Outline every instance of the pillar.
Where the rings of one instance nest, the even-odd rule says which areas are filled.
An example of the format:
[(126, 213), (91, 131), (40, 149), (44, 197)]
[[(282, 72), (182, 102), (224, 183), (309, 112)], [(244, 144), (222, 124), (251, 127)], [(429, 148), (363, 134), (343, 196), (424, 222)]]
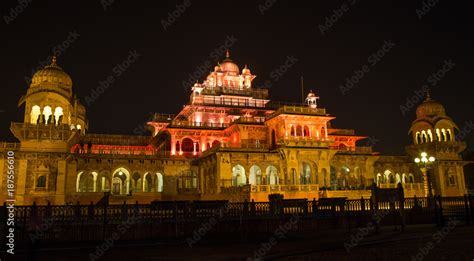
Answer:
[(171, 135), (171, 155), (176, 155), (176, 139), (175, 135)]

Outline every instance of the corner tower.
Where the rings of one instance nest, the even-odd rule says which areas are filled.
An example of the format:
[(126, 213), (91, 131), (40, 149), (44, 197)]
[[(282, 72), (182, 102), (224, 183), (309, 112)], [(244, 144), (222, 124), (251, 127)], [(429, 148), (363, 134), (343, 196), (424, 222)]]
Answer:
[(462, 159), (460, 154), (466, 147), (466, 143), (456, 140), (455, 132), (458, 131), (458, 127), (450, 117), (446, 115), (445, 107), (440, 103), (431, 98), (428, 92), (426, 99), (416, 108), (416, 118), (412, 123), (409, 133), (412, 137), (413, 143), (406, 148), (407, 152), (412, 158), (419, 157), (422, 152), (425, 152), (436, 159), (430, 172), (432, 186), (435, 194), (445, 196), (458, 196), (462, 195), (466, 192), (463, 167), (466, 163)]
[(48, 151), (65, 152), (69, 148), (68, 144), (74, 141), (73, 137), (85, 134), (87, 127), (86, 114), (85, 107), (79, 103), (73, 94), (71, 77), (58, 65), (55, 57), (53, 57), (50, 65), (46, 66), (35, 73), (26, 94), (20, 98), (19, 106), (25, 105), (25, 111), (23, 123), (12, 123), (11, 128), (12, 133), (21, 141), (21, 149), (25, 151)]

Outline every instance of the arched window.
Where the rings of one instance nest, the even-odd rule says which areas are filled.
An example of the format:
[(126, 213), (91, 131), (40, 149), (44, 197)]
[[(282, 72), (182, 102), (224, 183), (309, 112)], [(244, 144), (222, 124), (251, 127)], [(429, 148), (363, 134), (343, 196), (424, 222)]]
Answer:
[(342, 166), (341, 169), (341, 175), (339, 185), (343, 188), (348, 187), (349, 185), (348, 181), (349, 179), (350, 169), (346, 166)]
[(303, 128), (303, 133), (304, 137), (310, 137), (309, 127), (305, 125)]
[(31, 110), (30, 117), (30, 123), (32, 124), (36, 124), (40, 123), (40, 118), (41, 120), (40, 114), (41, 116), (41, 110), (39, 106), (38, 105), (34, 105)]
[(219, 140), (214, 140), (212, 143), (212, 147), (215, 147), (220, 145), (220, 144)]
[(403, 184), (407, 183), (407, 176), (404, 172), (402, 175), (402, 182)]
[(43, 175), (42, 175), (37, 178), (36, 187), (38, 188), (42, 188), (46, 187), (46, 177)]
[(54, 123), (55, 125), (59, 125), (62, 124), (63, 114), (63, 109), (61, 107), (57, 107), (55, 108), (54, 117)]
[(437, 141), (441, 141), (441, 137), (440, 130), (438, 129), (436, 129), (436, 133)]
[(252, 185), (260, 185), (261, 183), (261, 175), (262, 175), (260, 167), (256, 165), (252, 165), (250, 169), (249, 182)]
[(452, 137), (453, 138), (451, 134), (451, 129), (447, 129), (446, 132), (446, 137), (447, 141), (452, 141)]
[(78, 176), (78, 180), (79, 184), (78, 188), (78, 192), (94, 192), (94, 188), (96, 187), (94, 183), (95, 178), (94, 177), (93, 173), (88, 173), (80, 172)]
[(181, 146), (181, 150), (184, 152), (193, 152), (194, 150), (194, 145), (193, 141), (189, 138), (184, 138), (182, 141)]
[(424, 130), (420, 133), (422, 133), (422, 143), (427, 143), (428, 141), (427, 135), (425, 130)]
[(427, 132), (428, 136), (430, 142), (433, 142), (433, 136), (431, 131), (430, 128)]
[(152, 177), (149, 172), (144, 175), (143, 183), (143, 192), (150, 192), (152, 191), (153, 183)]
[(243, 166), (241, 165), (237, 165), (232, 168), (232, 185), (235, 186), (239, 186), (244, 185), (248, 182), (246, 182), (245, 170)]
[(110, 184), (109, 173), (101, 173), (101, 175), (99, 179), (100, 183), (100, 191), (103, 192), (110, 192)]
[(413, 174), (410, 173), (408, 176), (408, 182), (410, 183), (414, 183), (414, 178)]
[(290, 136), (294, 137), (296, 135), (294, 126), (292, 125), (291, 127)]
[(305, 162), (301, 162), (300, 167), (300, 184), (310, 184), (311, 182), (311, 167), (309, 163)]
[(415, 134), (416, 138), (416, 144), (420, 144), (422, 142), (420, 132), (416, 132), (416, 136)]
[(273, 185), (277, 185), (278, 183), (278, 177), (277, 168), (275, 166), (271, 165), (269, 165), (266, 169), (266, 175), (268, 179), (267, 185), (268, 184)]
[(382, 174), (380, 173), (378, 173), (376, 178), (376, 182), (378, 186), (383, 183), (383, 181)]
[(163, 192), (163, 176), (159, 171), (157, 174), (156, 172), (157, 178), (157, 192)]
[(326, 138), (326, 131), (325, 127), (322, 127), (321, 130), (321, 137), (319, 138), (324, 139)]
[(396, 173), (395, 178), (395, 182), (396, 184), (401, 183), (401, 178), (399, 173)]
[(394, 181), (393, 177), (393, 173), (389, 170), (385, 170), (384, 172), (383, 181), (382, 183), (394, 183), (390, 181), (393, 179)]
[(48, 124), (49, 124), (53, 122), (52, 111), (51, 107), (49, 106), (45, 106), (43, 109), (43, 114), (45, 122), (43, 123)]
[(299, 137), (303, 136), (303, 127), (302, 129), (301, 125), (297, 125), (299, 126), (296, 126), (296, 136), (300, 136)]
[(446, 132), (444, 128), (442, 129), (441, 130), (442, 135), (442, 139), (445, 143), (447, 141)]

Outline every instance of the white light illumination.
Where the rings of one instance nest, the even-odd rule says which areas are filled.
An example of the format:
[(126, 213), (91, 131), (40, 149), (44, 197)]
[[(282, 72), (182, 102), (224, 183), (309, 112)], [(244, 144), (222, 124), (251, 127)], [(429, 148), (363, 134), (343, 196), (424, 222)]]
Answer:
[(427, 157), (427, 153), (426, 152), (422, 152), (421, 155), (423, 157)]
[(415, 161), (414, 159), (415, 163), (419, 163), (420, 161), (420, 159), (419, 158), (415, 158)]
[(430, 159), (429, 160), (430, 162), (434, 162), (435, 160), (436, 159), (432, 156), (428, 158)]

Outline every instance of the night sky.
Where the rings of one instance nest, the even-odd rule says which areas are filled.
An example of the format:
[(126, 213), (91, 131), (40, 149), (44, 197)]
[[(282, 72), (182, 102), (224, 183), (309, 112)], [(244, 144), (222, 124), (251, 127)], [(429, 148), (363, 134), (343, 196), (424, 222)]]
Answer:
[[(383, 153), (403, 154), (404, 146), (411, 142), (407, 132), (415, 116), (415, 108), (420, 102), (415, 93), (421, 91), (424, 85), (431, 86), (431, 96), (445, 105), (448, 114), (463, 129), (468, 121), (473, 120), (473, 73), (472, 1), (363, 1), (270, 1), (142, 1), (24, 1), (2, 0), (0, 4), (1, 55), (0, 64), (2, 96), (0, 107), (0, 140), (15, 141), (9, 130), (10, 122), (23, 120), (23, 108), (17, 108), (18, 99), (27, 91), (27, 79), (39, 65), (55, 52), (58, 54), (58, 63), (72, 78), (74, 92), (86, 107), (90, 133), (131, 134), (146, 121), (152, 112), (177, 113), (188, 100), (191, 91), (182, 84), (190, 81), (190, 74), (197, 73), (201, 82), (211, 68), (205, 68), (205, 73), (199, 73), (199, 68), (206, 65), (216, 65), (216, 58), (225, 59), (222, 50), (228, 47), (232, 59), (242, 68), (246, 63), (257, 78), (253, 81), (256, 86), (270, 85), (270, 99), (278, 101), (301, 102), (300, 77), (304, 76), (305, 93), (311, 89), (320, 96), (319, 105), (336, 118), (331, 125), (336, 128), (353, 128), (359, 134), (371, 137), (370, 144)], [(114, 80), (107, 89), (87, 106), (86, 98), (112, 74)], [(132, 52), (138, 55), (127, 69), (118, 67)], [(474, 130), (464, 138), (470, 145), (474, 143)], [(355, 78), (352, 88), (348, 87), (347, 78)], [(406, 107), (407, 99), (414, 99), (414, 105)], [(403, 113), (400, 106), (405, 106), (408, 111)], [(443, 76), (433, 77), (437, 73)]]

